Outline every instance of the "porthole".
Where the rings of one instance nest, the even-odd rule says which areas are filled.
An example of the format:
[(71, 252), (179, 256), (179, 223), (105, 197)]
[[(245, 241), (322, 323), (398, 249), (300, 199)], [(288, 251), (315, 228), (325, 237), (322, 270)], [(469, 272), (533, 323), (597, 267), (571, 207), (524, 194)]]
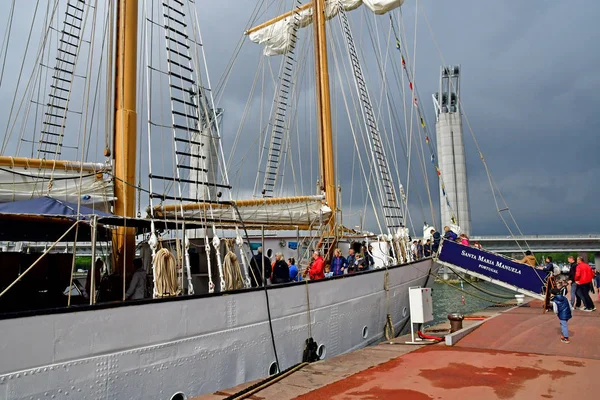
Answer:
[(268, 249), (267, 252), (267, 257), (270, 258), (271, 258), (273, 254), (273, 250), (272, 249)]
[(186, 400), (187, 398), (183, 392), (177, 392), (171, 396), (170, 400)]
[(322, 360), (325, 358), (326, 354), (326, 348), (324, 344), (322, 344), (318, 346), (317, 351), (317, 355), (318, 355), (320, 360)]
[(408, 316), (407, 315), (407, 311), (408, 313), (407, 307), (404, 307), (402, 311), (403, 318), (404, 317)]
[(368, 327), (366, 326), (364, 326), (362, 330), (362, 338), (365, 339), (368, 337)]
[(279, 373), (279, 368), (277, 364), (277, 362), (272, 362), (270, 366), (269, 365), (269, 370), (268, 372), (269, 376), (274, 375), (278, 373)]

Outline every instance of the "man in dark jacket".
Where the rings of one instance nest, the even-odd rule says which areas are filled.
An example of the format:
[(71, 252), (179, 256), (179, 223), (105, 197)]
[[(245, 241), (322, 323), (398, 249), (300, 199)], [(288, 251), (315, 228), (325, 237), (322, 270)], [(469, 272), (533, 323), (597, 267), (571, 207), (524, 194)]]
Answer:
[(273, 269), (272, 284), (286, 283), (290, 281), (289, 268), (287, 264), (284, 260), (282, 253), (276, 253), (276, 258), (275, 263)]
[(433, 254), (436, 254), (439, 248), (439, 246), (441, 239), (441, 234), (433, 229), (430, 232), (432, 236), (433, 240), (432, 246), (431, 249)]
[[(266, 284), (266, 277), (269, 277), (271, 274), (271, 262), (267, 257), (262, 255), (262, 247), (258, 247), (256, 256), (255, 254), (250, 262), (251, 270), (251, 283), (253, 287), (261, 286)], [(263, 272), (263, 262), (264, 264), (265, 277), (263, 280), (262, 270)]]
[(354, 273), (357, 267), (356, 258), (355, 252), (353, 248), (349, 248), (349, 255), (347, 258), (347, 263), (348, 273)]
[(582, 300), (579, 296), (577, 292), (577, 284), (575, 281), (575, 276), (577, 267), (577, 263), (575, 262), (575, 258), (569, 255), (568, 260), (570, 268), (568, 276), (568, 281), (571, 285), (570, 290), (570, 301), (572, 308), (578, 308), (581, 306)]
[(425, 244), (423, 246), (423, 253), (424, 257), (430, 257), (431, 255), (431, 248), (432, 250), (431, 240), (429, 239), (427, 239)]

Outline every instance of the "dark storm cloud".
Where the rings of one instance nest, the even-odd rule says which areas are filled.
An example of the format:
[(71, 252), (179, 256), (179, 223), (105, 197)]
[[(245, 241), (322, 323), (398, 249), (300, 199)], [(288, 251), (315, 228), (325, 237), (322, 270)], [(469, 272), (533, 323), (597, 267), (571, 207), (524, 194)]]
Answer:
[[(430, 127), (434, 121), (430, 95), (437, 90), (441, 62), (462, 65), (461, 96), (465, 112), (496, 183), (524, 233), (579, 233), (600, 231), (599, 184), (600, 164), (596, 137), (600, 123), (598, 94), (600, 90), (600, 53), (596, 49), (600, 39), (596, 18), (600, 13), (600, 4), (590, 0), (571, 2), (549, 2), (541, 0), (522, 2), (483, 2), (471, 0), (445, 2), (418, 1), (416, 82)], [(254, 2), (238, 0), (199, 3), (198, 12), (213, 86), (215, 86), (247, 24)], [(219, 104), (226, 112), (222, 131), (227, 158), (247, 101), (258, 63), (260, 49), (255, 45), (245, 42)], [(506, 234), (506, 229), (498, 216), (486, 174), (470, 134), (468, 124), (464, 121), (473, 234)], [(233, 161), (239, 161), (248, 150), (244, 163), (231, 173), (233, 182), (247, 196), (251, 194), (255, 177), (257, 146), (251, 146), (256, 140), (260, 116), (254, 112), (245, 126)], [(415, 161), (413, 165), (410, 199), (413, 221), (417, 231), (423, 219), (431, 220), (422, 174)], [(294, 158), (303, 157), (304, 192), (312, 192), (315, 184), (307, 177), (310, 170), (310, 136), (315, 128), (302, 130), (300, 148), (295, 148)], [(407, 26), (408, 46), (412, 55), (416, 0), (407, 0), (402, 9)], [(352, 158), (354, 145), (347, 136), (349, 124), (340, 122), (340, 142), (339, 157)], [(353, 27), (357, 41), (368, 43), (369, 39), (359, 19), (355, 17)], [(438, 193), (435, 175), (428, 162), (428, 174), (436, 208)], [(352, 168), (340, 168), (339, 179), (347, 188), (352, 178)], [(5, 124), (8, 101), (3, 82), (0, 121)], [(338, 121), (346, 118), (343, 104), (338, 96), (334, 101)], [(406, 179), (406, 163), (403, 152), (398, 150), (402, 180)], [(353, 193), (352, 212), (364, 206), (364, 199)], [(30, 22), (25, 21), (17, 27), (23, 41)], [(427, 17), (444, 60), (440, 56), (423, 15)], [(7, 72), (18, 70), (19, 64), (10, 58)], [(354, 169), (354, 185), (360, 186), (361, 171)], [(0, 15), (7, 15), (8, 1), (0, 5)], [(383, 32), (388, 18), (377, 17)], [(372, 87), (372, 97), (378, 102), (378, 88)], [(275, 57), (271, 62), (276, 74), (279, 60)], [(376, 71), (370, 71), (370, 79), (375, 81)], [(253, 22), (260, 23), (269, 16), (265, 15)], [(344, 192), (345, 203), (349, 202), (349, 192)], [(2, 19), (0, 32), (4, 33), (5, 23)], [(314, 156), (312, 168), (317, 168)]]

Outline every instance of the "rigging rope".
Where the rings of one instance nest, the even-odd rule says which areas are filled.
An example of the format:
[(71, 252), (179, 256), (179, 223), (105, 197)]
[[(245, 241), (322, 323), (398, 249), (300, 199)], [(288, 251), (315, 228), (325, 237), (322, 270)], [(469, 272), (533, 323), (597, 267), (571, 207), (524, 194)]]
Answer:
[[(363, 177), (364, 182), (369, 182), (362, 159), (354, 125), (352, 122), (352, 114), (349, 107), (347, 98), (345, 94), (344, 85), (340, 85), (340, 89), (342, 92), (342, 96), (349, 122), (350, 129), (353, 137), (354, 145)], [(369, 185), (367, 185), (367, 193), (373, 207), (374, 214), (379, 230), (383, 231), (381, 222), (379, 219), (378, 211)], [(339, 68), (339, 64), (336, 51), (332, 51), (337, 74), (341, 81), (342, 75)], [(356, 110), (356, 103), (351, 90), (351, 98)], [(362, 130), (361, 124), (358, 124), (360, 129)], [(344, 69), (347, 77), (348, 72)], [(371, 175), (373, 172), (371, 168)]]
[(413, 95), (413, 104), (425, 136), (425, 141), (428, 147), (430, 154), (430, 158), (440, 182), (441, 191), (450, 214), (452, 223), (456, 224), (457, 220), (448, 196), (446, 192), (444, 183), (437, 159), (434, 147), (429, 137), (428, 126), (425, 121), (425, 117), (420, 107), (418, 106), (419, 102), (418, 92), (416, 90), (416, 85), (413, 81), (410, 69), (406, 64), (406, 59), (403, 53), (403, 48), (401, 40), (398, 36), (392, 16), (389, 16), (396, 40), (396, 47), (400, 54), (401, 62), (409, 83), (409, 87)]
[[(480, 158), (484, 166), (488, 179), (498, 214), (505, 225), (510, 234), (515, 240), (518, 247), (523, 250), (520, 244), (506, 220), (502, 215), (502, 211), (507, 211), (513, 223), (522, 237), (523, 237), (523, 233), (521, 230), (505, 200), (493, 178), (490, 170), (484, 158), (483, 153), (475, 136), (475, 134), (460, 98), (458, 98), (458, 104), (462, 110), (468, 129), (476, 147)], [(445, 66), (446, 64), (445, 59), (437, 42), (429, 21), (425, 12), (421, 10), (433, 41), (439, 56)], [(505, 208), (500, 208), (496, 195), (496, 190), (504, 203)], [(526, 240), (524, 240), (527, 249), (531, 249)], [(454, 85), (451, 81), (450, 85)]]
[[(8, 18), (8, 23), (5, 32), (4, 38), (2, 44), (0, 48), (0, 59), (4, 58), (3, 59), (2, 66), (0, 70), (0, 87), (2, 86), (2, 82), (7, 58), (8, 50), (10, 39), (15, 7), (16, 0), (12, 0)], [(2, 53), (4, 53), (4, 57), (2, 57)]]

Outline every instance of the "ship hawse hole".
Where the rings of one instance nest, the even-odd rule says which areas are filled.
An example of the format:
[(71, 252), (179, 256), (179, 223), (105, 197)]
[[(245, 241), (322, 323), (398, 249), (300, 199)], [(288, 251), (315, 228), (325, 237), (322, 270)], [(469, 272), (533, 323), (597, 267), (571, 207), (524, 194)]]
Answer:
[(365, 339), (368, 337), (368, 327), (366, 326), (364, 326), (362, 330), (362, 338)]
[(322, 360), (325, 358), (326, 354), (326, 348), (324, 344), (322, 344), (318, 346), (317, 351), (317, 355), (320, 357), (318, 358)]
[(408, 313), (407, 307), (404, 307), (402, 311), (403, 318), (404, 317), (408, 316), (407, 315), (407, 311)]
[(186, 400), (187, 398), (183, 392), (178, 392), (171, 396), (170, 400)]
[(269, 376), (277, 374), (279, 371), (279, 370), (278, 366), (276, 362), (272, 362), (269, 368), (268, 375), (269, 373)]
[(268, 249), (267, 252), (267, 257), (270, 258), (271, 258), (273, 254), (273, 250), (272, 249)]

